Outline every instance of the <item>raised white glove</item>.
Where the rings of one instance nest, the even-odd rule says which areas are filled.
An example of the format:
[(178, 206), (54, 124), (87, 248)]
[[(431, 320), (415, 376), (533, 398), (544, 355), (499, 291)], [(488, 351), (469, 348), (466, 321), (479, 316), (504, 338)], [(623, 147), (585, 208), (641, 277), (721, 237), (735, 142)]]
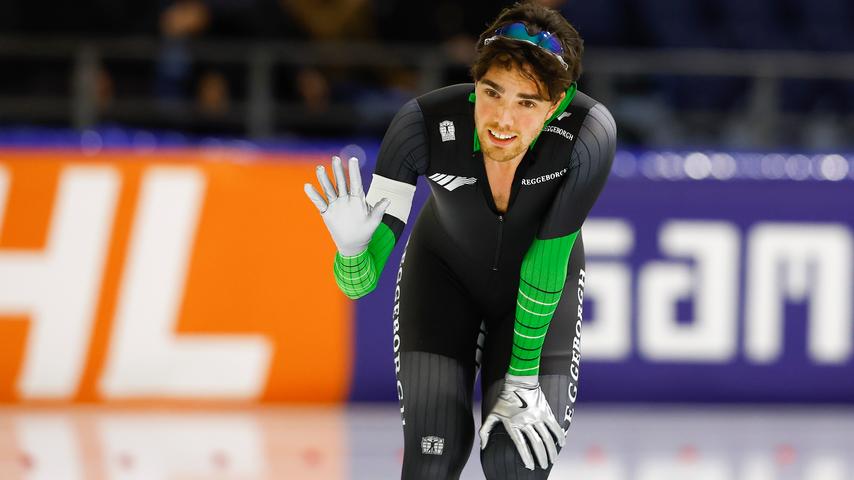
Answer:
[(321, 164), (316, 167), (317, 177), (327, 198), (325, 200), (309, 182), (305, 184), (304, 189), (309, 198), (317, 207), (332, 238), (341, 256), (353, 256), (365, 251), (384, 214), (390, 203), (387, 198), (383, 198), (373, 207), (367, 204), (362, 184), (358, 158), (349, 158), (350, 187), (348, 192), (346, 179), (340, 157), (332, 156), (332, 166), (336, 181), (337, 193), (328, 177), (325, 169)]
[(556, 419), (538, 383), (533, 384), (515, 381), (507, 376), (496, 404), (484, 422), (479, 432), (483, 450), (486, 447), (491, 429), (500, 421), (505, 428), (522, 458), (525, 467), (531, 470), (535, 468), (534, 460), (525, 440), (525, 436), (532, 446), (540, 466), (545, 469), (557, 459), (556, 441), (562, 448), (565, 443), (565, 434)]

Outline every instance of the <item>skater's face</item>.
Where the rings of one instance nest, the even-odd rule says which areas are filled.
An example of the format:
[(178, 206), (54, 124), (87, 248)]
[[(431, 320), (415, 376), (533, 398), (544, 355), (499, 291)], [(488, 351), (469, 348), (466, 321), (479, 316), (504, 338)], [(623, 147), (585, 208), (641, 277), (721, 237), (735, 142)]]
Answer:
[(475, 125), (483, 153), (486, 158), (499, 162), (507, 162), (521, 157), (541, 130), (547, 120), (558, 107), (565, 94), (558, 98), (551, 100), (545, 99), (539, 92), (546, 90), (527, 74), (516, 67), (506, 68), (500, 65), (493, 65), (476, 84), (475, 117)]

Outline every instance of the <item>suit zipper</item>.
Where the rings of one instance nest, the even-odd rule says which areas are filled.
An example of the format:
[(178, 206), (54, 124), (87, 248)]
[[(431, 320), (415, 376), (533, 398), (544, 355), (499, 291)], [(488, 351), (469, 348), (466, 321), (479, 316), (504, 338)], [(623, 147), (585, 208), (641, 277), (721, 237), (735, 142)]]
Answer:
[(494, 263), (492, 269), (494, 271), (498, 271), (498, 262), (500, 253), (503, 234), (503, 226), (504, 220), (503, 215), (499, 215), (498, 218), (499, 223), (498, 226), (498, 238), (497, 245), (494, 258)]

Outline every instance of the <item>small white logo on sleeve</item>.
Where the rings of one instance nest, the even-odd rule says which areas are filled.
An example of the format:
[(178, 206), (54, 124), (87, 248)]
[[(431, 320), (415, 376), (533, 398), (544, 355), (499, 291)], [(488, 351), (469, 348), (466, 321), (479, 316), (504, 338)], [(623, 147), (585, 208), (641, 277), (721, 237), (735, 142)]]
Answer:
[(455, 141), (455, 127), (453, 122), (449, 120), (444, 120), (439, 125), (439, 129), (443, 142), (451, 141)]
[(558, 120), (562, 120), (563, 118), (571, 116), (571, 112), (562, 112), (557, 118)]
[(442, 455), (444, 446), (444, 438), (435, 436), (427, 436), (422, 438), (421, 444), (422, 448), (422, 453), (426, 455)]

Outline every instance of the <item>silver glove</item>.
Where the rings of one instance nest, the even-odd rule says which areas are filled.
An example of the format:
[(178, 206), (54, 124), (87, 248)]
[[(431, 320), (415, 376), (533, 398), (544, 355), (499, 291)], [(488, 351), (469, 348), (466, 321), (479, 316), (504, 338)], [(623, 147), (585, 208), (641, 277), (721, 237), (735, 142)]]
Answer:
[(539, 464), (544, 469), (548, 468), (549, 463), (554, 463), (557, 457), (556, 441), (562, 448), (565, 443), (565, 434), (555, 417), (538, 383), (528, 383), (515, 381), (508, 375), (494, 407), (485, 420), (479, 432), (483, 450), (486, 447), (491, 429), (500, 421), (504, 426), (522, 458), (525, 467), (531, 470), (535, 468), (534, 461), (524, 437), (526, 437), (532, 446)]
[(350, 185), (348, 190), (341, 159), (336, 156), (332, 156), (332, 166), (336, 181), (337, 193), (328, 177), (324, 167), (318, 164), (316, 171), (319, 182), (327, 198), (325, 200), (309, 182), (305, 184), (304, 189), (309, 198), (317, 207), (332, 238), (341, 256), (353, 256), (365, 251), (384, 214), (390, 203), (388, 199), (383, 198), (373, 207), (367, 204), (361, 178), (358, 159), (354, 157), (349, 160)]

